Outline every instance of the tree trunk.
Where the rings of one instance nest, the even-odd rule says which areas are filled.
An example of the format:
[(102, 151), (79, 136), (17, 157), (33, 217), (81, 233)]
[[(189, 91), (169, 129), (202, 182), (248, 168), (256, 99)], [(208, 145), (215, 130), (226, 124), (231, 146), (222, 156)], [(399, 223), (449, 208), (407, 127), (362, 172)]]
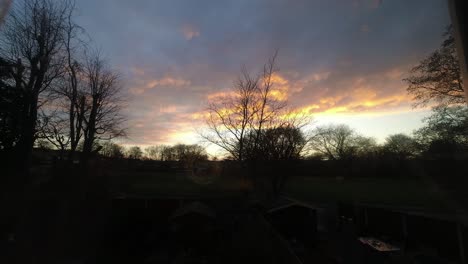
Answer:
[(26, 170), (30, 167), (31, 163), (32, 155), (32, 151), (35, 139), (36, 126), (37, 116), (37, 111), (38, 93), (33, 93), (27, 96), (27, 101), (23, 109), (23, 117), (24, 123), (22, 129), (20, 138), (18, 143), (17, 160), (18, 169), (26, 174)]
[(96, 98), (93, 98), (93, 102), (89, 118), (86, 129), (84, 143), (82, 155), (82, 162), (85, 163), (87, 162), (90, 156), (95, 138), (96, 128), (96, 119), (98, 103)]

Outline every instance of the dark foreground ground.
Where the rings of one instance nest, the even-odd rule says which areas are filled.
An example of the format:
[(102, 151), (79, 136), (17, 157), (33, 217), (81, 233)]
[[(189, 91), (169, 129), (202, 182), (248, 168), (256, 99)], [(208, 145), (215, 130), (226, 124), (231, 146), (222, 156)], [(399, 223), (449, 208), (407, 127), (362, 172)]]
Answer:
[[(0, 250), (0, 263), (463, 263), (467, 243), (466, 216), (460, 193), (456, 188), (446, 188), (437, 177), (427, 177), (423, 173), (417, 177), (376, 178), (320, 174), (327, 168), (297, 170), (287, 174), (281, 195), (275, 200), (263, 200), (253, 183), (239, 176), (239, 169), (231, 165), (216, 173), (198, 173), (177, 164), (162, 164), (133, 163), (119, 164), (102, 162), (88, 170), (48, 165), (35, 166), (33, 182), (19, 193), (3, 187)], [(389, 253), (377, 251), (359, 241), (359, 237), (374, 237), (398, 247), (398, 251)], [(313, 175), (309, 176), (303, 172), (309, 170)]]

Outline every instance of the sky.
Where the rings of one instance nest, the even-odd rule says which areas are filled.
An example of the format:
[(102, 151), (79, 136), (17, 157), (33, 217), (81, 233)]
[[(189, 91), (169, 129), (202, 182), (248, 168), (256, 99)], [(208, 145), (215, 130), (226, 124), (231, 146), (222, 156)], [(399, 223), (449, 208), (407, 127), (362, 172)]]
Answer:
[(128, 118), (129, 137), (123, 140), (123, 144), (144, 146), (156, 144), (199, 143), (198, 132), (204, 125), (202, 115), (210, 98), (230, 90), (243, 65), (251, 72), (258, 72), (274, 51), (278, 50), (277, 64), (280, 70), (277, 74), (277, 82), (284, 90), (290, 106), (311, 115), (315, 125), (334, 123), (348, 124), (362, 134), (375, 137), (380, 141), (390, 134), (411, 132), (422, 125), (421, 119), (429, 113), (429, 109), (413, 109), (411, 99), (406, 93), (406, 86), (402, 79), (408, 75), (408, 70), (440, 45), (445, 27), (450, 23), (446, 0), (236, 0), (229, 1), (213, 0), (147, 0), (78, 0), (77, 5), (78, 23), (84, 28), (97, 46), (121, 74), (128, 100), (124, 111)]

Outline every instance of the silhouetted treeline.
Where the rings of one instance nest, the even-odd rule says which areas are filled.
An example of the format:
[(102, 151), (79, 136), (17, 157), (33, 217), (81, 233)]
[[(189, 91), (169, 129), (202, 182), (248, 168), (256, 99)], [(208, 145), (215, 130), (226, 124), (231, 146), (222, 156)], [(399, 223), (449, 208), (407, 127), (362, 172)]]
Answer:
[(0, 103), (1, 107), (0, 122), (0, 152), (15, 162), (7, 163), (27, 172), (31, 159), (32, 147), (47, 143), (60, 150), (62, 156), (66, 149), (71, 158), (81, 144), (81, 158), (84, 162), (93, 152), (94, 142), (101, 139), (108, 139), (124, 135), (126, 131), (123, 127), (124, 118), (121, 112), (121, 106), (123, 101), (119, 74), (113, 70), (99, 52), (92, 48), (85, 32), (75, 21), (75, 5), (74, 1), (24, 0), (12, 6), (0, 33)]
[(434, 108), (431, 115), (423, 120), (425, 125), (411, 134), (413, 135), (399, 134), (395, 134), (388, 136), (382, 144), (377, 144), (375, 139), (359, 134), (347, 125), (333, 125), (318, 127), (313, 131), (309, 146), (313, 153), (307, 158), (314, 159), (337, 160), (357, 160), (361, 159), (374, 160), (380, 160), (384, 159), (391, 160), (426, 159), (468, 159), (468, 107), (457, 105), (455, 106), (441, 106)]

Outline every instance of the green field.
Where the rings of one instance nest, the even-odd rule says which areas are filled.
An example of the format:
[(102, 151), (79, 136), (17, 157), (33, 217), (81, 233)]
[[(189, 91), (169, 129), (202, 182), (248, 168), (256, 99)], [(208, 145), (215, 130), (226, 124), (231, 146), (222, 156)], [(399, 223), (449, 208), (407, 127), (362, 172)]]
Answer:
[(434, 190), (422, 182), (417, 180), (389, 179), (364, 178), (360, 179), (349, 179), (337, 180), (333, 178), (318, 178), (292, 177), (286, 184), (284, 191), (285, 194), (294, 198), (301, 200), (319, 203), (324, 202), (354, 202), (379, 206), (382, 206), (420, 209), (434, 211), (445, 211), (450, 210), (448, 203), (441, 192)]
[[(286, 183), (283, 192), (286, 196), (312, 203), (343, 202), (354, 202), (379, 206), (398, 207), (412, 209), (446, 212), (452, 210), (441, 192), (432, 189), (419, 180), (360, 178), (338, 180), (334, 178), (302, 177), (290, 177)], [(159, 172), (155, 173), (140, 173), (129, 178), (125, 191), (128, 195), (148, 197), (169, 197), (186, 196), (197, 197), (228, 196), (242, 195), (252, 185), (235, 177), (198, 177), (192, 176), (188, 173)]]
[(141, 196), (197, 196), (201, 197), (210, 196), (227, 196), (240, 195), (248, 188), (245, 182), (238, 179), (227, 177), (198, 177), (192, 176), (188, 173), (160, 172), (155, 173), (140, 173), (129, 179), (126, 188), (125, 192), (130, 195)]

